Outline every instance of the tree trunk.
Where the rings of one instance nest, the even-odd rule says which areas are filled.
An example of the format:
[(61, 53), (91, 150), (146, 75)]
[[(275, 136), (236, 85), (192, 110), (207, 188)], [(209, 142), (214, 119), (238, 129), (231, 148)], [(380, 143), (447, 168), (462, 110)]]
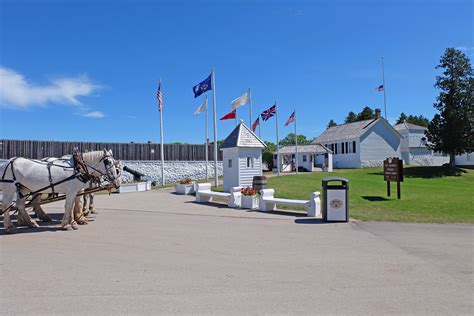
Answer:
[(453, 169), (456, 167), (455, 158), (455, 154), (454, 152), (450, 152), (449, 154), (450, 158), (449, 164), (450, 168), (454, 168)]

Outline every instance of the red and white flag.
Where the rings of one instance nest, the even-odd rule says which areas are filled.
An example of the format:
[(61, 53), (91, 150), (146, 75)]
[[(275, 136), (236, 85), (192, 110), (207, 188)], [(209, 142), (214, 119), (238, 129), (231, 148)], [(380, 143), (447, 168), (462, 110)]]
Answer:
[(234, 110), (229, 113), (221, 117), (220, 120), (222, 120), (235, 119), (236, 117), (236, 110)]
[(376, 89), (376, 91), (383, 91), (384, 90), (384, 86), (383, 85), (379, 85)]
[(285, 122), (285, 126), (287, 126), (291, 123), (295, 121), (295, 112), (293, 112), (290, 116), (286, 123)]
[(260, 121), (259, 118), (260, 120), (259, 116), (252, 125), (252, 130), (254, 133), (257, 127), (258, 126), (260, 125)]
[(160, 111), (161, 113), (162, 107), (162, 97), (161, 86), (161, 82), (160, 80), (158, 87), (157, 93), (158, 107), (158, 111)]

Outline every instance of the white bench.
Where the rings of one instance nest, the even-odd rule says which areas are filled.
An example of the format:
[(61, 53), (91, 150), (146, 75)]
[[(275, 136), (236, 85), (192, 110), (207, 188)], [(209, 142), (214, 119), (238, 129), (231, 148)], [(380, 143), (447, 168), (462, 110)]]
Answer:
[(233, 187), (230, 193), (223, 192), (211, 191), (211, 183), (198, 183), (197, 185), (196, 198), (196, 202), (199, 203), (212, 202), (212, 197), (217, 197), (227, 199), (228, 203), (228, 206), (233, 208), (240, 207), (241, 203), (241, 191), (242, 187)]
[(259, 206), (259, 210), (265, 212), (275, 210), (276, 204), (280, 204), (297, 206), (301, 206), (307, 208), (307, 217), (315, 217), (320, 216), (320, 192), (312, 192), (310, 200), (300, 200), (277, 198), (274, 197), (274, 189), (261, 189), (260, 192)]

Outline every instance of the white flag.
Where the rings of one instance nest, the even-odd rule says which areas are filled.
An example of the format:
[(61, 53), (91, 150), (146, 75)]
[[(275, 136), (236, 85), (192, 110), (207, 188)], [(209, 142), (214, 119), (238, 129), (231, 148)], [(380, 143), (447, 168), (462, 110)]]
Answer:
[(204, 101), (202, 103), (196, 110), (193, 115), (197, 115), (206, 110), (207, 108), (207, 96)]
[(232, 101), (231, 105), (231, 109), (234, 110), (248, 103), (249, 98), (248, 91), (247, 92), (243, 94), (243, 95), (236, 99)]

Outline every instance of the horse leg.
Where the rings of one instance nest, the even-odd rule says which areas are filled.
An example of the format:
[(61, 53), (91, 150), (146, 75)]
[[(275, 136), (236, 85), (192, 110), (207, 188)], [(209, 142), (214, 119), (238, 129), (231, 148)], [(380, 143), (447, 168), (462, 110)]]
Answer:
[(18, 210), (17, 225), (21, 226), (38, 227), (39, 227), (35, 220), (32, 219), (26, 211), (25, 206), (26, 197), (20, 197), (21, 194), (27, 194), (27, 190), (20, 190), (16, 203), (17, 208)]
[(83, 225), (87, 224), (88, 220), (87, 219), (83, 212), (83, 207), (82, 202), (80, 196), (76, 196), (74, 203), (73, 213), (74, 215), (74, 219), (79, 225)]
[(89, 199), (89, 210), (90, 210), (92, 214), (98, 214), (98, 212), (95, 207), (94, 200), (95, 193), (91, 193)]
[(33, 209), (36, 214), (41, 221), (46, 222), (51, 222), (52, 220), (52, 218), (48, 215), (47, 215), (42, 207), (41, 208), (40, 202), (41, 198), (41, 194), (39, 194), (35, 196), (31, 202), (33, 206)]
[(61, 225), (64, 230), (69, 230), (67, 231), (78, 229), (77, 223), (74, 221), (73, 216), (73, 209), (74, 203), (76, 196), (77, 193), (72, 193), (70, 192), (66, 194), (65, 205), (65, 210), (63, 218), (61, 222)]
[[(6, 231), (6, 233), (13, 233), (17, 232), (17, 228), (11, 223), (10, 214), (10, 210), (9, 210), (3, 213), (3, 215), (4, 227)], [(3, 209), (2, 211), (12, 204), (14, 193), (16, 191), (8, 190), (3, 190), (3, 197), (2, 204)]]
[(88, 207), (87, 209), (88, 201), (88, 194), (84, 194), (83, 197), (83, 204), (82, 211), (85, 216), (88, 216), (89, 214)]

